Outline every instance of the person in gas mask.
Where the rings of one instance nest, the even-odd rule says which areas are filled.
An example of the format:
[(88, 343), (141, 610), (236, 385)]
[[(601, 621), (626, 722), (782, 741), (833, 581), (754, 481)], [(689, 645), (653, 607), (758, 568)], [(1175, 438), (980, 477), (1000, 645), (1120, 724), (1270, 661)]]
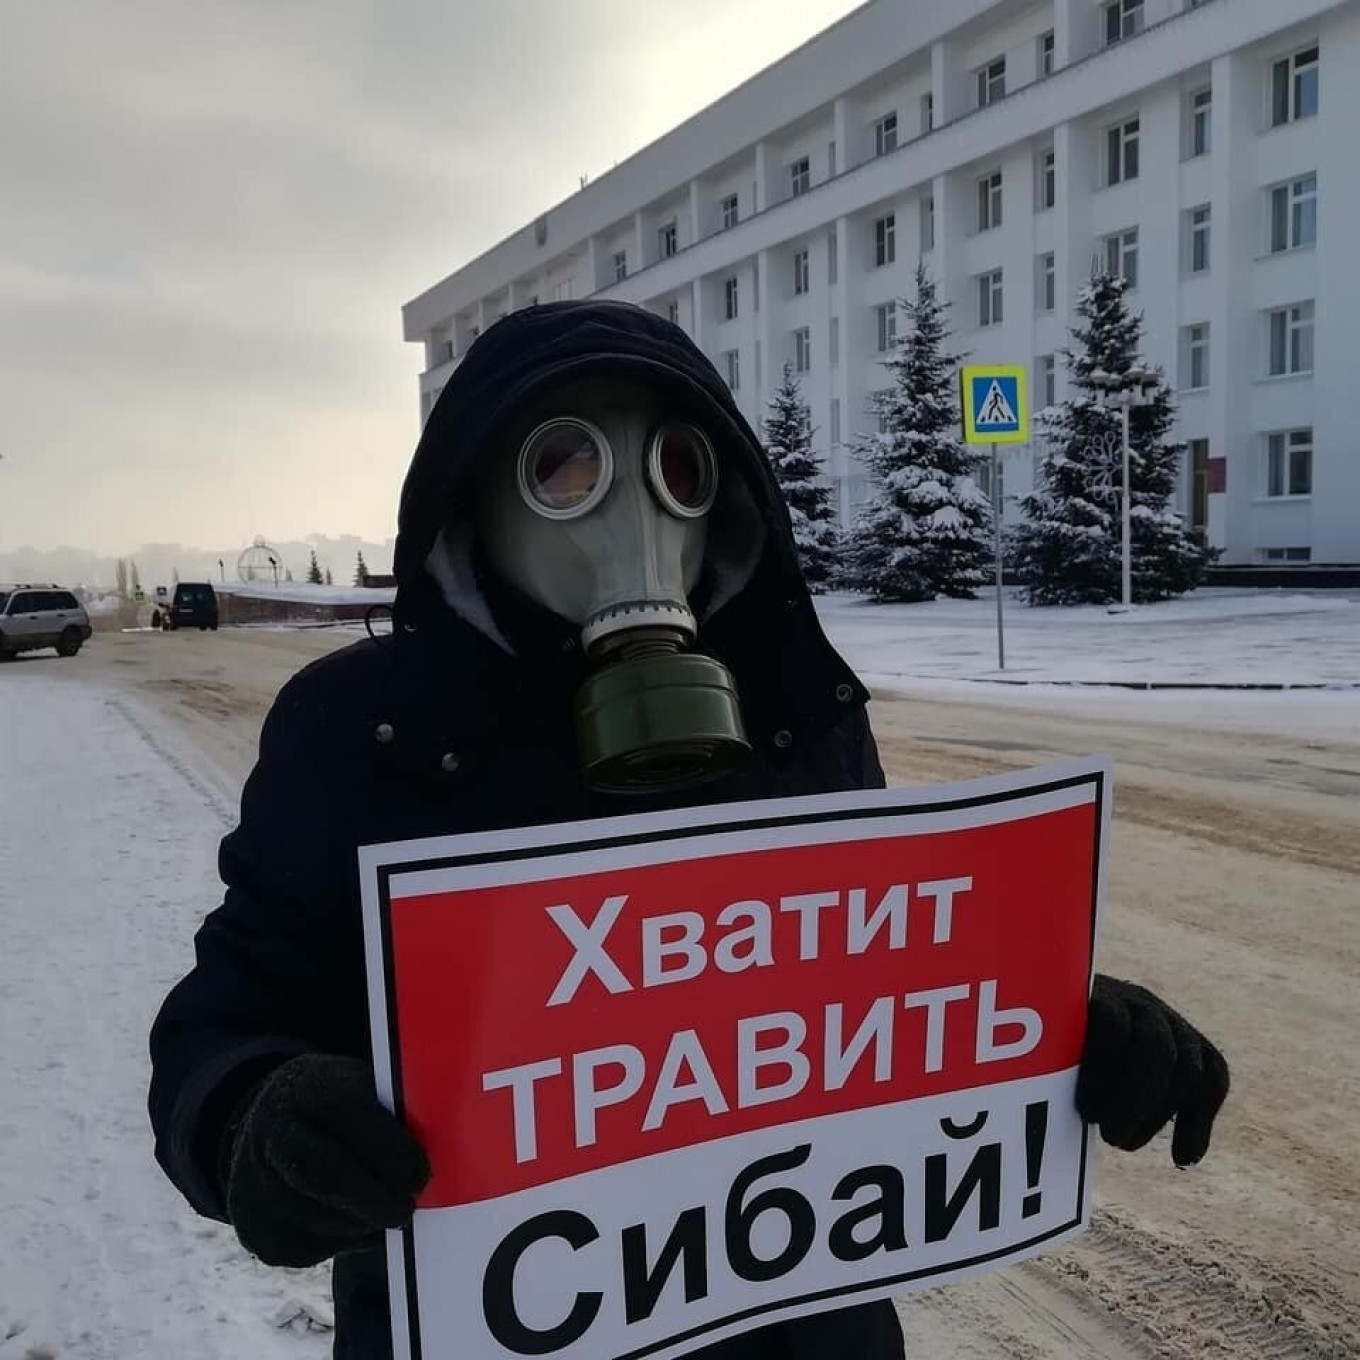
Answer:
[[(395, 565), (398, 582), (393, 631), (314, 662), (284, 687), (266, 720), (238, 826), (221, 844), (225, 900), (198, 931), (195, 967), (167, 998), (153, 1029), (150, 1106), (160, 1164), (198, 1212), (232, 1224), (244, 1246), (268, 1264), (299, 1267), (333, 1258), (337, 1358), (372, 1360), (392, 1353), (382, 1230), (406, 1222), (430, 1170), (422, 1148), (377, 1101), (371, 1069), (356, 848), (368, 844), (697, 804), (878, 787), (885, 782), (866, 715), (867, 692), (824, 637), (799, 570), (788, 515), (759, 443), (714, 368), (681, 330), (634, 306), (584, 302), (529, 308), (494, 325), (471, 347), (432, 412), (403, 489)], [(1077, 1104), (1115, 1147), (1139, 1148), (1174, 1118), (1173, 1160), (1185, 1166), (1202, 1158), (1229, 1082), (1222, 1055), (1168, 1005), (1136, 986), (1100, 976), (1093, 991)], [(893, 1307), (872, 1303), (770, 1327), (694, 1352), (711, 1360), (893, 1360), (904, 1352)]]

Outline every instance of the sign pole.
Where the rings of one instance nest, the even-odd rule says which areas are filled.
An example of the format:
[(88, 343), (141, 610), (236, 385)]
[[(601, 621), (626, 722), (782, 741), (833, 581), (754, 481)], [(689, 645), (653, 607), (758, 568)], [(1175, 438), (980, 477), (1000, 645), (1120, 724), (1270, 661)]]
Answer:
[(960, 371), (963, 437), (966, 445), (991, 445), (992, 504), (994, 523), (998, 669), (1005, 671), (1004, 610), (1004, 581), (1000, 445), (1028, 443), (1029, 421), (1025, 368), (1014, 365), (982, 365), (965, 367)]
[(995, 440), (991, 444), (992, 468), (992, 491), (994, 522), (996, 594), (997, 637), (999, 668), (1001, 672), (1005, 670), (1003, 595), (1002, 510), (999, 447)]

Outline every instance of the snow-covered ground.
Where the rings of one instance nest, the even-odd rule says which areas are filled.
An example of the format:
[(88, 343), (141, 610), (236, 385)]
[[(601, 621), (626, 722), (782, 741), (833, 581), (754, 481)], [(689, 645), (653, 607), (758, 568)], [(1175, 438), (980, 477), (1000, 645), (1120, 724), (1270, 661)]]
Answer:
[(323, 1272), (271, 1272), (248, 1258), (228, 1228), (197, 1219), (155, 1165), (146, 1108), (148, 1031), (159, 1001), (192, 961), (192, 931), (221, 894), (215, 871), (216, 843), (235, 816), (233, 805), (191, 758), (108, 690), (7, 673), (0, 736), (0, 1204), (0, 1360), (316, 1360), (329, 1353), (328, 1285)]
[(1360, 685), (1360, 598), (1344, 592), (1305, 594), (1277, 591), (1202, 590), (1180, 599), (1112, 615), (1104, 607), (1030, 608), (1008, 591), (1005, 604), (1006, 669), (998, 669), (995, 597), (902, 606), (878, 606), (840, 595), (819, 600), (819, 611), (830, 638), (868, 683), (886, 688), (922, 681), (1022, 681), (1048, 684), (1309, 685)]
[(374, 587), (370, 588), (336, 585), (315, 585), (303, 582), (265, 583), (226, 582), (213, 584), (218, 594), (228, 594), (248, 598), (328, 605), (375, 604), (391, 604), (395, 598), (395, 588)]

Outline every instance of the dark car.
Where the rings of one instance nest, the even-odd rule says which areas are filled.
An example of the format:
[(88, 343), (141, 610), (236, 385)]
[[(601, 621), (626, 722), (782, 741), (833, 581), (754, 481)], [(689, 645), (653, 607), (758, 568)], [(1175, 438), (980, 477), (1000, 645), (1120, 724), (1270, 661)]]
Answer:
[(218, 602), (213, 586), (209, 583), (192, 583), (182, 582), (176, 585), (173, 598), (167, 610), (168, 628), (197, 627), (201, 630), (216, 630), (218, 626)]

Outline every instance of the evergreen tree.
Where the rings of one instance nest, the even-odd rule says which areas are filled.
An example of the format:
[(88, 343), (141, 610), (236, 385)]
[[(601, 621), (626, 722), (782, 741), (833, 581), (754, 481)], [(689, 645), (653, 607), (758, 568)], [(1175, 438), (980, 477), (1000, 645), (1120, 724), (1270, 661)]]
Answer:
[(325, 585), (329, 586), (333, 585), (333, 579), (331, 569), (327, 567), (324, 573), (324, 581)]
[[(1082, 323), (1073, 331), (1075, 346), (1063, 354), (1078, 394), (1050, 409), (1038, 424), (1045, 444), (1035, 491), (1022, 502), (1027, 521), (1011, 534), (1012, 562), (1033, 604), (1105, 603), (1121, 599), (1122, 491), (1121, 412), (1100, 407), (1089, 375), (1098, 370), (1120, 376), (1138, 363), (1143, 317), (1128, 311), (1124, 278), (1101, 272), (1080, 292), (1077, 310)], [(1182, 445), (1168, 440), (1175, 414), (1172, 393), (1163, 378), (1151, 394), (1150, 403), (1130, 410), (1131, 561), (1133, 599), (1139, 603), (1168, 598), (1192, 589), (1215, 555), (1170, 507)]]
[(801, 400), (799, 386), (791, 365), (785, 362), (781, 383), (769, 405), (770, 413), (763, 425), (766, 451), (789, 508), (799, 559), (807, 582), (814, 590), (829, 586), (836, 569), (839, 536), (831, 489), (822, 479), (822, 460), (812, 451), (813, 432), (809, 409)]
[(291, 583), (295, 580), (291, 569), (286, 569), (285, 574), (285, 582)]
[(361, 549), (357, 554), (355, 575), (353, 584), (357, 587), (362, 587), (364, 583), (364, 578), (368, 574), (368, 570)]
[(317, 560), (315, 550), (311, 550), (310, 561), (306, 579), (308, 583), (318, 585), (323, 583), (323, 576)]
[(141, 589), (140, 584), (139, 576), (135, 560), (130, 560), (128, 565), (129, 575), (129, 582), (131, 590), (134, 595)]
[(128, 598), (129, 587), (127, 563), (123, 558), (118, 558), (115, 565), (116, 581), (116, 589), (120, 598)]
[(969, 599), (988, 579), (992, 555), (990, 503), (974, 480), (980, 460), (959, 437), (958, 355), (948, 351), (947, 303), (941, 302), (923, 265), (917, 265), (915, 301), (897, 303), (905, 322), (905, 334), (885, 363), (894, 385), (874, 400), (882, 432), (859, 437), (855, 450), (871, 471), (875, 485), (873, 501), (860, 513), (846, 551), (845, 578), (849, 586), (879, 601), (922, 601), (942, 595)]

